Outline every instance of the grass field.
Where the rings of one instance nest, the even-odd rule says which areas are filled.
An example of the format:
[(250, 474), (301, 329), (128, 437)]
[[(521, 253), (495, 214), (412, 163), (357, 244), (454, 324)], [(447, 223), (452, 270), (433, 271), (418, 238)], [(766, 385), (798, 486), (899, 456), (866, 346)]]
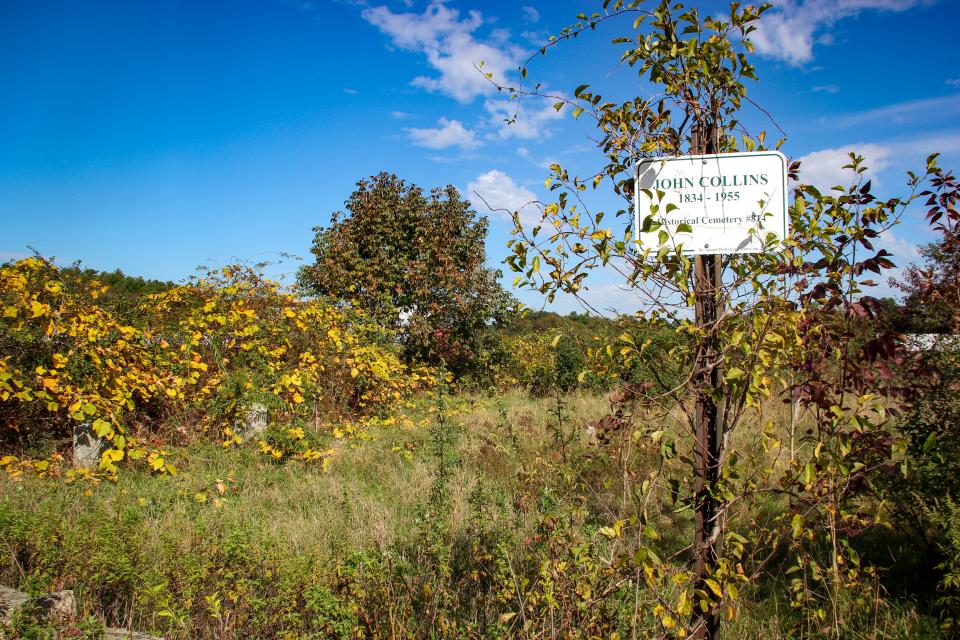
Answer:
[[(652, 593), (639, 582), (616, 583), (615, 555), (623, 541), (602, 529), (640, 516), (658, 525), (657, 549), (681, 548), (691, 536), (690, 514), (642, 504), (634, 487), (655, 462), (638, 448), (597, 445), (586, 427), (610, 409), (605, 397), (585, 396), (533, 399), (515, 391), (499, 398), (472, 396), (422, 400), (393, 424), (352, 439), (326, 441), (336, 452), (328, 471), (304, 461), (273, 462), (252, 444), (230, 448), (200, 443), (174, 452), (178, 474), (158, 477), (134, 470), (99, 484), (48, 479), (0, 480), (0, 553), (10, 561), (2, 567), (2, 582), (32, 592), (74, 588), (82, 615), (172, 638), (659, 637), (650, 612), (663, 594)], [(764, 587), (746, 591), (724, 633), (727, 638), (789, 638), (797, 623), (774, 571)], [(922, 638), (935, 636), (937, 623), (913, 603), (888, 597), (878, 582), (870, 632), (851, 627), (842, 638)], [(27, 626), (34, 637), (55, 637), (52, 630)], [(768, 410), (782, 422), (786, 410), (772, 403)], [(778, 509), (776, 501), (757, 508)]]

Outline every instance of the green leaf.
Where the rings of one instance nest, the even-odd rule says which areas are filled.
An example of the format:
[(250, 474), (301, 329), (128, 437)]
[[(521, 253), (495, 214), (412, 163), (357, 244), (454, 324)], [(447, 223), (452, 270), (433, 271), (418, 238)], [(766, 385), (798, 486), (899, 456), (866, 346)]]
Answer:
[(928, 453), (935, 447), (936, 443), (936, 432), (931, 432), (927, 437), (922, 445), (922, 449), (923, 453)]
[(726, 371), (725, 376), (725, 381), (735, 381), (739, 380), (745, 376), (745, 372), (741, 369), (736, 367), (733, 367)]
[(799, 514), (795, 514), (792, 519), (791, 523), (792, 535), (794, 539), (798, 538), (801, 536), (803, 529), (803, 517)]

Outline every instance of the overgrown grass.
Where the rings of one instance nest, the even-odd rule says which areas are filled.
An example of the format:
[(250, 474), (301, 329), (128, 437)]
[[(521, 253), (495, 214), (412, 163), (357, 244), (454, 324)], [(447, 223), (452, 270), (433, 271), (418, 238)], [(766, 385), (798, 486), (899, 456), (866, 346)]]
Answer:
[[(368, 437), (332, 442), (337, 454), (329, 471), (302, 461), (274, 462), (251, 445), (228, 449), (200, 443), (176, 452), (179, 475), (163, 478), (132, 470), (99, 485), (27, 478), (0, 481), (0, 551), (7, 560), (0, 569), (2, 582), (34, 592), (70, 587), (77, 592), (81, 617), (97, 615), (110, 624), (160, 633), (169, 638), (538, 637), (591, 637), (597, 630), (643, 637), (655, 596), (637, 587), (611, 587), (605, 559), (614, 543), (597, 531), (639, 508), (624, 479), (653, 463), (635, 452), (629, 460), (612, 448), (592, 445), (586, 427), (610, 409), (605, 397), (577, 395), (534, 399), (516, 391), (499, 397), (474, 396), (423, 401), (402, 420)], [(729, 638), (787, 638), (796, 619), (775, 585), (746, 595), (724, 635)], [(874, 636), (851, 632), (847, 637), (920, 638), (935, 635), (936, 624), (910, 604), (879, 594)], [(690, 513), (652, 512), (667, 547), (690, 538)], [(768, 413), (783, 423), (784, 408), (772, 405)], [(594, 602), (589, 593), (610, 590), (603, 600)], [(527, 611), (550, 611), (537, 621)], [(529, 597), (548, 603), (531, 608)], [(570, 568), (554, 576), (558, 562)]]

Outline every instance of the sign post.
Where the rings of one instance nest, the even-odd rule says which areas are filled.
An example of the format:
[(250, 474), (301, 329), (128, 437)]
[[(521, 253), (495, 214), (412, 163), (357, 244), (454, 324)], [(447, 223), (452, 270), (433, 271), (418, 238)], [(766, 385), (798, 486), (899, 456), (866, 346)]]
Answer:
[(635, 237), (641, 248), (666, 246), (670, 249), (680, 249), (684, 255), (710, 255), (765, 252), (771, 234), (778, 239), (785, 237), (788, 217), (786, 183), (786, 160), (781, 153), (774, 151), (745, 153), (715, 154), (708, 153), (677, 157), (644, 159), (637, 164), (635, 211)]
[[(723, 512), (715, 490), (722, 465), (723, 421), (713, 390), (722, 387), (722, 369), (717, 333), (723, 309), (722, 254), (764, 252), (772, 241), (784, 238), (787, 230), (786, 159), (778, 152), (716, 154), (716, 124), (712, 122), (692, 132), (691, 156), (642, 160), (637, 164), (635, 180), (635, 236), (640, 251), (675, 251), (694, 256), (695, 298), (695, 320), (703, 334), (697, 353), (692, 381), (696, 396), (694, 423), (695, 497), (694, 588), (711, 595), (707, 582), (716, 570), (723, 533)], [(720, 607), (711, 605), (706, 612), (694, 605), (691, 623), (695, 639), (720, 640)]]

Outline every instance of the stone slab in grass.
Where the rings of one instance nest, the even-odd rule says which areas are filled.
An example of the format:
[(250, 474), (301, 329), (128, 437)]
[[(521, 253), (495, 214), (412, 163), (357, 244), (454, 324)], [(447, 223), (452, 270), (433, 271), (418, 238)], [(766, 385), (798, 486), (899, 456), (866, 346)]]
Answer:
[(104, 640), (165, 640), (161, 637), (157, 637), (122, 629), (112, 628), (107, 628), (104, 632)]
[[(9, 624), (15, 612), (31, 601), (35, 601), (39, 608), (43, 617), (50, 620), (73, 620), (76, 616), (76, 603), (72, 589), (53, 592), (40, 596), (34, 600), (30, 595), (8, 587), (0, 585), (0, 622)], [(103, 636), (105, 640), (164, 640), (163, 638), (139, 633), (129, 630), (114, 628), (106, 628)]]

